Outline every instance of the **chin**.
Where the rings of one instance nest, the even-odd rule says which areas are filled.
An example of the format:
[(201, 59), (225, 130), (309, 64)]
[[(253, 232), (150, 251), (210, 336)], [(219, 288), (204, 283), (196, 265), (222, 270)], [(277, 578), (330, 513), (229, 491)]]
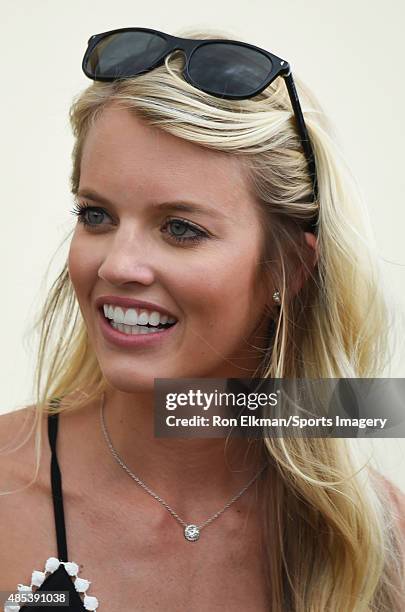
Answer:
[(136, 393), (153, 392), (154, 388), (154, 382), (155, 378), (161, 378), (169, 377), (163, 373), (160, 375), (155, 372), (150, 374), (125, 370), (121, 370), (120, 372), (102, 369), (104, 378), (107, 380), (109, 385), (113, 388), (120, 391), (131, 394), (132, 393)]

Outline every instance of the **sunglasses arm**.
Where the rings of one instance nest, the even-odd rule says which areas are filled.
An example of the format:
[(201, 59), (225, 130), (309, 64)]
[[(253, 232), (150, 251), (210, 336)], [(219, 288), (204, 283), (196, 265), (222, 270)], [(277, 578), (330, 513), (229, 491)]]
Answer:
[(283, 76), (294, 112), (304, 152), (307, 159), (309, 172), (312, 178), (314, 198), (316, 200), (318, 196), (318, 190), (314, 155), (312, 147), (303, 115), (294, 81), (290, 71), (288, 74)]

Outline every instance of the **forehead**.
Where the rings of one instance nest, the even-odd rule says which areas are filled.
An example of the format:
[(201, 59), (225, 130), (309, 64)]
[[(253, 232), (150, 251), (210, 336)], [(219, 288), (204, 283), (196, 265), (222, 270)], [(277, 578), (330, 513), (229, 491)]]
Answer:
[(237, 208), (241, 213), (244, 207), (251, 210), (252, 202), (248, 181), (242, 162), (234, 156), (204, 148), (148, 125), (131, 111), (115, 106), (110, 106), (104, 110), (91, 127), (85, 139), (81, 160), (80, 187), (85, 186), (102, 192), (105, 197), (118, 200), (127, 196), (137, 196), (152, 200), (173, 199), (180, 197), (210, 202), (230, 212)]

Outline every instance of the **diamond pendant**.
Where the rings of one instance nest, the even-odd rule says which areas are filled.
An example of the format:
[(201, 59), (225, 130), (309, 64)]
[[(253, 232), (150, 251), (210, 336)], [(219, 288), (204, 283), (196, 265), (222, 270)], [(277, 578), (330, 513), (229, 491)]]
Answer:
[(184, 530), (184, 534), (185, 538), (189, 541), (194, 541), (198, 540), (200, 536), (200, 532), (199, 528), (195, 525), (191, 524), (186, 526)]

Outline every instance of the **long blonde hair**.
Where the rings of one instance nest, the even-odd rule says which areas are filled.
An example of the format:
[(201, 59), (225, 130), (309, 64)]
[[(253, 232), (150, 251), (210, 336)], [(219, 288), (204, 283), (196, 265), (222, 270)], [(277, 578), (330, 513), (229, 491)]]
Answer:
[[(72, 104), (70, 118), (75, 139), (70, 190), (76, 195), (79, 183), (82, 147), (88, 131), (101, 112), (112, 103), (125, 107), (150, 125), (197, 145), (239, 156), (263, 219), (263, 256), (260, 263), (263, 281), (280, 288), (281, 304), (273, 336), (257, 373), (264, 377), (309, 378), (376, 377), (387, 364), (387, 329), (388, 313), (379, 284), (378, 271), (366, 210), (320, 105), (300, 80), (295, 78), (316, 160), (319, 189), (318, 203), (312, 201), (311, 182), (283, 78), (276, 79), (264, 92), (249, 100), (233, 101), (212, 97), (192, 87), (182, 77), (183, 58), (176, 52), (167, 58), (164, 65), (136, 78), (108, 83), (93, 82)], [(265, 474), (262, 518), (269, 610), (292, 612), (394, 611), (400, 609), (402, 567), (395, 531), (377, 474), (362, 464), (354, 445), (343, 439), (319, 438), (265, 438), (262, 445), (271, 467)], [(34, 329), (41, 329), (35, 380), (36, 398), (36, 468), (32, 485), (38, 474), (41, 449), (41, 417), (51, 411), (77, 410), (100, 397), (106, 386), (72, 287), (66, 263), (51, 288)], [(319, 209), (317, 266), (312, 271), (302, 229)], [(304, 270), (307, 278), (299, 294), (290, 294), (288, 281), (297, 270)], [(186, 30), (177, 35), (193, 38), (233, 38), (223, 32)], [(52, 408), (49, 403), (56, 397), (65, 399), (62, 407)]]

